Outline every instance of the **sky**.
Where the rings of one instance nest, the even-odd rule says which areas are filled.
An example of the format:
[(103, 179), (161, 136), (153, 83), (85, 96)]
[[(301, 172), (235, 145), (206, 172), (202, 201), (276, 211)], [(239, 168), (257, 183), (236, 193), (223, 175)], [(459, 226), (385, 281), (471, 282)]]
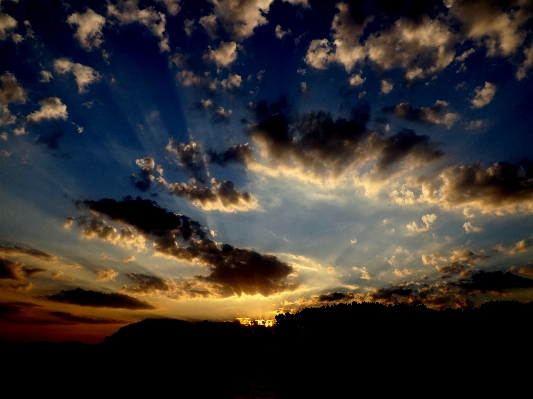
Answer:
[(266, 0), (183, 0), (73, 1), (1, 0), (0, 15), (0, 340), (21, 341), (41, 339), (98, 342), (124, 325), (152, 317), (221, 321), (240, 319), (271, 321), (277, 314), (309, 307), (356, 301), (423, 304), (433, 309), (475, 306), (489, 300), (533, 301), (533, 132), (533, 4), (527, 0), (362, 1)]

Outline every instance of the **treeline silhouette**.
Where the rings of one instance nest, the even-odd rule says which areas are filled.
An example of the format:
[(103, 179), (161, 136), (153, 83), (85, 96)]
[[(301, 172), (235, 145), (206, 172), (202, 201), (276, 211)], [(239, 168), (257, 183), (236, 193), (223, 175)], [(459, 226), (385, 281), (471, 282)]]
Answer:
[(435, 311), (422, 306), (386, 305), (374, 303), (351, 303), (304, 309), (294, 314), (277, 315), (275, 327), (244, 326), (237, 322), (189, 322), (173, 319), (149, 319), (123, 327), (97, 345), (40, 342), (2, 347), (5, 381), (22, 383), (25, 388), (68, 394), (81, 391), (92, 394), (105, 393), (144, 395), (170, 394), (179, 398), (271, 398), (358, 397), (364, 392), (380, 396), (428, 387), (441, 393), (468, 394), (494, 393), (498, 389), (505, 389), (507, 396), (530, 380), (529, 364), (533, 351), (530, 343), (533, 305), (510, 301), (491, 301), (476, 308)]

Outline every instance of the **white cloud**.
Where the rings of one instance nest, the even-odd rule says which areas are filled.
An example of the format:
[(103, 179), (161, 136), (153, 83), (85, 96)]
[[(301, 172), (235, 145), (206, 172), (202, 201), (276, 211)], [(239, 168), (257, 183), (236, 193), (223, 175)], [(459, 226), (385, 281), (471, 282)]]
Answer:
[(218, 35), (217, 36), (217, 32), (218, 26), (216, 16), (215, 14), (209, 14), (211, 15), (202, 16), (199, 20), (200, 25), (202, 25), (208, 34), (211, 39), (216, 39)]
[(96, 280), (102, 282), (107, 282), (114, 281), (115, 277), (118, 276), (118, 272), (115, 271), (111, 269), (106, 270), (98, 268), (94, 269), (94, 273), (98, 276)]
[(65, 58), (64, 58), (54, 60), (54, 68), (57, 73), (64, 74), (72, 72), (75, 77), (76, 82), (78, 86), (78, 93), (84, 93), (88, 85), (98, 81), (101, 77), (99, 73), (90, 67), (77, 63), (75, 63)]
[(10, 31), (16, 27), (18, 23), (14, 18), (9, 15), (5, 14), (0, 11), (0, 40), (5, 40), (9, 35)]
[(172, 16), (173, 16), (177, 15), (181, 8), (179, 4), (180, 0), (155, 0), (159, 3), (163, 3), (164, 4), (166, 8), (168, 13)]
[(482, 228), (478, 227), (475, 227), (471, 222), (467, 222), (463, 224), (463, 228), (465, 229), (466, 233), (477, 233), (482, 231)]
[(319, 39), (311, 41), (306, 55), (304, 59), (307, 64), (316, 69), (322, 70), (326, 69), (329, 65), (334, 59), (334, 55), (332, 47), (327, 39), (317, 40)]
[(209, 46), (203, 56), (204, 60), (208, 60), (214, 62), (219, 67), (227, 67), (237, 59), (237, 44), (234, 42), (221, 42), (218, 48), (214, 50)]
[(524, 22), (531, 17), (531, 11), (528, 6), (529, 1), (524, 1), (510, 2), (507, 10), (503, 10), (499, 2), (461, 0), (463, 1), (454, 1), (450, 8), (451, 13), (459, 19), (462, 23), (461, 32), (464, 37), (476, 41), (487, 46), (487, 56), (508, 56), (514, 53), (518, 47), (522, 44), (526, 35), (520, 28)]
[(366, 80), (366, 78), (362, 78), (360, 74), (355, 74), (351, 76), (350, 75), (349, 81), (351, 86), (358, 86), (363, 84)]
[(271, 4), (273, 0), (249, 0), (245, 1), (239, 0), (211, 0), (214, 5), (214, 14), (218, 20), (233, 39), (239, 42), (252, 35), (255, 28), (268, 22), (265, 16), (268, 12)]
[(229, 90), (233, 88), (236, 88), (241, 86), (242, 80), (241, 76), (237, 74), (229, 74), (228, 78), (221, 81), (221, 85), (224, 89)]
[(71, 26), (76, 25), (77, 27), (74, 36), (83, 48), (89, 51), (100, 46), (103, 42), (102, 37), (102, 29), (106, 21), (104, 17), (96, 13), (92, 9), (88, 8), (84, 14), (74, 13), (67, 18), (67, 21)]
[(43, 83), (48, 83), (53, 77), (52, 73), (48, 71), (44, 70), (41, 70), (40, 72), (41, 78), (39, 81)]
[(382, 69), (387, 70), (398, 68), (404, 69), (406, 79), (410, 81), (421, 79), (441, 71), (453, 61), (455, 54), (453, 47), (456, 39), (448, 27), (438, 20), (432, 20), (425, 15), (420, 21), (402, 18), (378, 34), (371, 34), (365, 44), (365, 49), (369, 59)]
[(278, 39), (282, 39), (285, 35), (289, 34), (290, 36), (291, 32), (290, 28), (286, 30), (283, 30), (279, 24), (275, 27), (275, 34)]
[(31, 122), (39, 122), (45, 119), (60, 119), (67, 120), (67, 107), (63, 104), (59, 98), (55, 97), (48, 97), (38, 102), (41, 106), (40, 110), (34, 112), (27, 116), (27, 120)]
[(360, 272), (361, 274), (360, 278), (364, 280), (371, 280), (371, 277), (366, 269), (366, 267), (358, 268), (359, 267), (354, 267), (351, 269), (357, 272)]
[(170, 51), (168, 43), (168, 38), (165, 34), (166, 18), (165, 14), (156, 11), (153, 7), (149, 7), (142, 9), (138, 9), (138, 0), (119, 0), (116, 6), (113, 4), (108, 4), (107, 9), (108, 15), (116, 18), (123, 25), (136, 22), (148, 28), (152, 34), (160, 39), (159, 46), (161, 51)]
[(422, 217), (422, 221), (424, 225), (419, 227), (416, 223), (417, 222), (413, 222), (407, 225), (407, 229), (412, 232), (424, 232), (429, 230), (437, 218), (438, 217), (434, 214), (427, 214), (423, 216)]
[(380, 83), (381, 91), (379, 91), (383, 94), (387, 94), (391, 92), (394, 86), (393, 82), (386, 80), (382, 79)]
[(483, 107), (491, 102), (495, 94), (497, 89), (496, 85), (489, 82), (485, 82), (485, 87), (477, 87), (475, 91), (476, 93), (475, 97), (471, 100), (472, 108), (479, 108)]

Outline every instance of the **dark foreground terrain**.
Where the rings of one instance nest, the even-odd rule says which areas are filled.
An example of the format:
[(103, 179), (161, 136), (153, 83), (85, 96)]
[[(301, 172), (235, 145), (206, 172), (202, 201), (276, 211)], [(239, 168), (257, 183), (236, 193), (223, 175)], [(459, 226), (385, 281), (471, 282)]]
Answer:
[(0, 346), (3, 387), (24, 396), (31, 394), (63, 396), (130, 395), (137, 397), (210, 398), (344, 398), (367, 396), (381, 397), (390, 395), (431, 396), (502, 395), (506, 397), (531, 396), (531, 381), (533, 305), (514, 302), (489, 302), (475, 309), (436, 312), (421, 306), (388, 306), (366, 303), (307, 309), (293, 315), (280, 315), (274, 328), (242, 326), (238, 323), (188, 322), (172, 319), (150, 319), (124, 327), (98, 345), (85, 345), (77, 342), (59, 343), (41, 342)]

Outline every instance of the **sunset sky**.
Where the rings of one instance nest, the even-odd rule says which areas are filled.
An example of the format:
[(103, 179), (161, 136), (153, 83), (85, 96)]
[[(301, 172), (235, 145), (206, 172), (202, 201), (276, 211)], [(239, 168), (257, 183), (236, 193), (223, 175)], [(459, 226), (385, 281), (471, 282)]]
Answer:
[(0, 340), (17, 341), (41, 339), (98, 342), (124, 325), (153, 316), (194, 320), (273, 319), (277, 313), (325, 304), (358, 301), (421, 303), (435, 309), (472, 306), (494, 298), (533, 301), (533, 3), (529, 0), (418, 0), (414, 1), (224, 0), (76, 1), (1, 0), (0, 15)]

